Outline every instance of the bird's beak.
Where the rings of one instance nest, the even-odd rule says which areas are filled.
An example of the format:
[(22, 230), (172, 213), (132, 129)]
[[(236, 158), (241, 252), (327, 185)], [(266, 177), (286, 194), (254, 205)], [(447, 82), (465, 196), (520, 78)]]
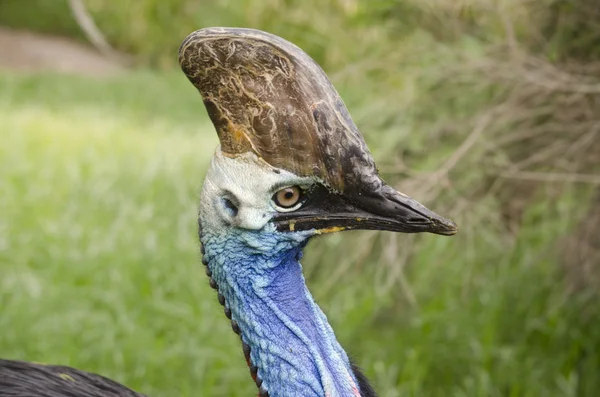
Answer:
[(408, 233), (428, 232), (443, 235), (454, 235), (457, 231), (457, 225), (452, 221), (437, 214), (410, 197), (384, 184), (371, 191), (360, 191), (349, 193), (335, 193), (320, 185), (307, 192), (307, 199), (304, 205), (297, 211), (278, 214), (274, 220), (278, 230), (284, 232), (306, 230), (314, 230), (317, 234), (359, 229), (380, 230)]

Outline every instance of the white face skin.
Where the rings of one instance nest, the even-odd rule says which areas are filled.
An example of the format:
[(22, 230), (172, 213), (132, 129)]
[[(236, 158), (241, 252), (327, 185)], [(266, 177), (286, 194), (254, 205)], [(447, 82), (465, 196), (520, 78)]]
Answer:
[[(246, 153), (233, 158), (225, 156), (218, 147), (213, 157), (202, 188), (200, 203), (200, 217), (203, 228), (219, 231), (232, 227), (254, 230), (262, 229), (277, 212), (288, 212), (298, 209), (300, 205), (287, 209), (278, 207), (272, 200), (274, 194), (281, 189), (292, 186), (309, 187), (314, 181), (310, 178), (297, 176), (285, 170), (272, 167), (252, 153)], [(231, 208), (231, 204), (237, 207), (237, 212)]]

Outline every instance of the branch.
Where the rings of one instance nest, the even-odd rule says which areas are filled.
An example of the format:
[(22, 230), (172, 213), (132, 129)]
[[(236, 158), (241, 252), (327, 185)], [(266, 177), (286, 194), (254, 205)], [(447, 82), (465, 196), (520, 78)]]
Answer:
[(106, 56), (121, 63), (129, 63), (129, 59), (124, 59), (124, 55), (119, 53), (111, 47), (87, 10), (82, 0), (68, 0), (71, 11), (76, 22), (86, 37), (96, 49)]
[(581, 183), (596, 184), (600, 185), (600, 176), (592, 174), (566, 173), (542, 172), (518, 171), (513, 172), (507, 172), (499, 173), (498, 176), (508, 179), (515, 179), (548, 182), (558, 182)]

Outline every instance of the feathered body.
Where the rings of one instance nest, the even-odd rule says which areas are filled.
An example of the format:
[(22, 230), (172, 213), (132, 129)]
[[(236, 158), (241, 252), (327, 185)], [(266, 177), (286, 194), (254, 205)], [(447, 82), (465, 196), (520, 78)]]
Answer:
[(20, 361), (4, 360), (0, 359), (0, 396), (5, 397), (145, 397), (145, 395), (136, 392), (114, 381), (99, 375), (64, 366), (48, 365)]

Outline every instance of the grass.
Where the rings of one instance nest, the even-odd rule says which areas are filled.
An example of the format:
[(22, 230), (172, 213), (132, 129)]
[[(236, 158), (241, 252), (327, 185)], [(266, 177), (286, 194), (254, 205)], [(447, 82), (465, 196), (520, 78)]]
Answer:
[[(38, 103), (14, 105), (20, 100), (12, 94), (3, 95), (0, 114), (3, 120), (0, 180), (3, 184), (0, 259), (3, 274), (0, 291), (3, 313), (0, 323), (2, 356), (46, 362), (59, 362), (106, 374), (154, 395), (173, 394), (186, 395), (197, 389), (207, 390), (216, 395), (236, 395), (245, 389), (230, 390), (227, 385), (242, 385), (249, 391), (243, 371), (229, 371), (241, 354), (217, 304), (198, 265), (195, 225), (196, 199), (203, 171), (214, 148), (214, 138), (197, 132), (210, 131), (203, 117), (198, 117), (195, 124), (175, 123), (175, 118), (156, 116), (142, 119), (131, 106), (123, 112), (102, 105), (86, 103), (84, 97), (78, 106), (58, 93), (53, 99), (49, 84), (45, 88)], [(78, 81), (70, 84), (100, 97), (114, 89), (120, 96), (120, 104), (126, 108), (128, 91), (141, 87), (119, 81), (107, 85)], [(18, 84), (18, 92), (35, 96), (35, 82), (25, 81)], [(15, 81), (10, 78), (2, 80), (3, 88), (14, 86)], [(45, 100), (53, 100), (53, 106), (47, 106)]]
[[(236, 336), (232, 333), (200, 264), (195, 225), (198, 191), (217, 139), (196, 94), (181, 76), (142, 72), (104, 81), (51, 75), (41, 76), (0, 75), (0, 136), (0, 275), (0, 351), (3, 357), (69, 365), (108, 376), (150, 395), (215, 395), (244, 396), (255, 392)], [(365, 369), (382, 396), (592, 396), (600, 385), (600, 329), (593, 323), (600, 310), (589, 296), (567, 296), (558, 270), (555, 243), (577, 219), (575, 192), (567, 190), (559, 202), (541, 199), (526, 212), (523, 228), (515, 240), (504, 237), (493, 224), (481, 224), (479, 214), (491, 211), (493, 202), (472, 202), (472, 211), (459, 221), (462, 233), (451, 239), (435, 236), (410, 237), (351, 232), (317, 240), (308, 249), (306, 268), (310, 286), (327, 313), (341, 342)], [(403, 270), (406, 284), (385, 283), (395, 268), (383, 266), (379, 262), (398, 262), (414, 243), (419, 248)], [(343, 267), (340, 263), (340, 252), (354, 252), (366, 244), (366, 255)]]

